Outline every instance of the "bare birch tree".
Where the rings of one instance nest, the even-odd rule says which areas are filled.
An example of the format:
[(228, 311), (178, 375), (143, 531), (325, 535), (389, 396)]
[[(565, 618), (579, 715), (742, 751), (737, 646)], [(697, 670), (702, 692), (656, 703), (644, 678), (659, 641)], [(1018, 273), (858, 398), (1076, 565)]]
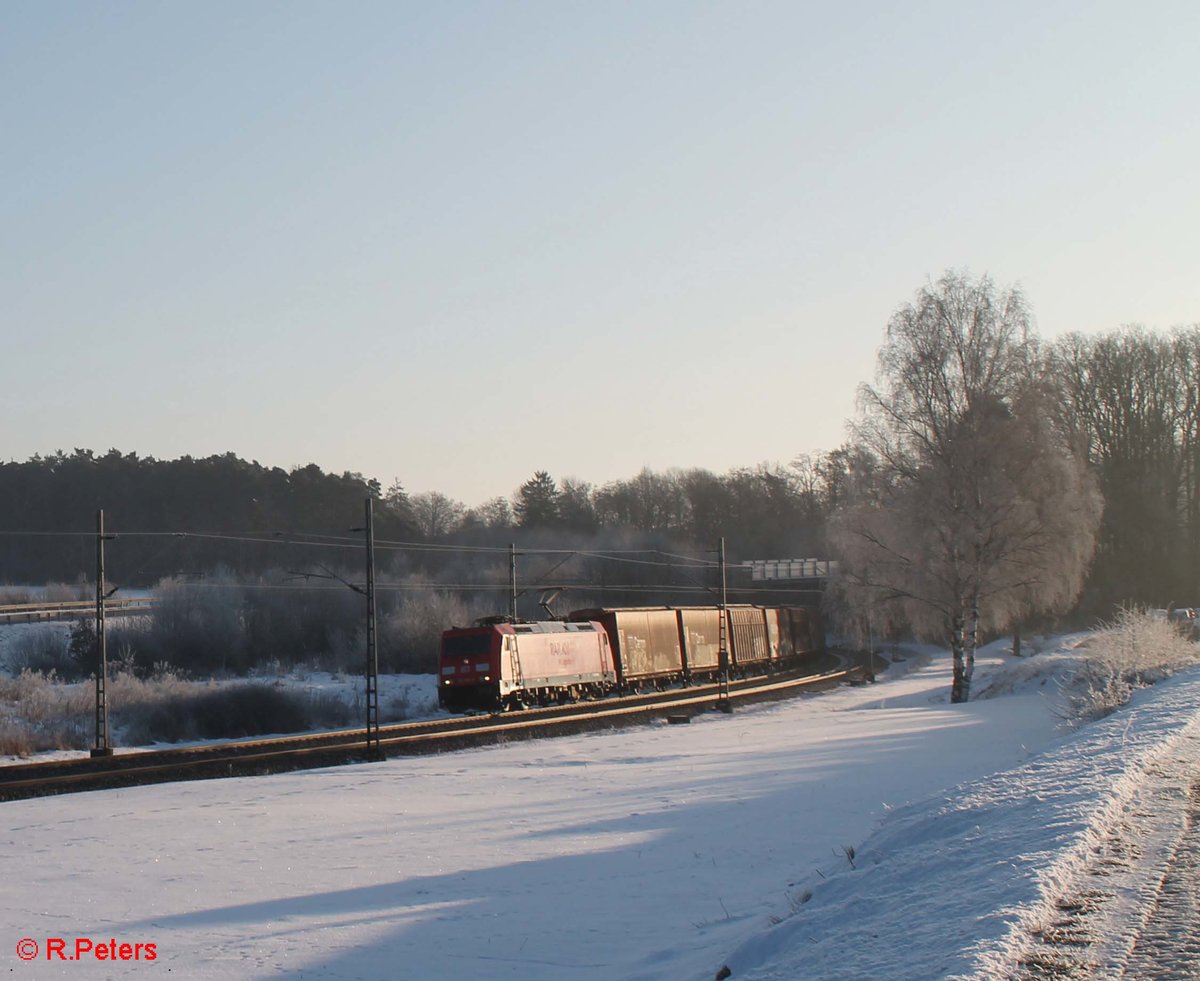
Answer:
[(859, 488), (859, 499), (836, 516), (829, 532), (841, 558), (849, 600), (872, 604), (894, 619), (898, 612), (919, 635), (940, 638), (949, 643), (955, 664), (951, 701), (967, 701), (980, 629), (1001, 629), (1030, 611), (1065, 608), (1078, 596), (1092, 555), (1102, 506), (1094, 479), (1059, 427), (1056, 403), (1031, 330), (1031, 315), (1019, 290), (998, 291), (989, 278), (949, 272), (892, 315), (879, 357), (877, 386), (860, 389), (861, 414), (854, 428), (856, 442), (875, 461), (871, 479)]

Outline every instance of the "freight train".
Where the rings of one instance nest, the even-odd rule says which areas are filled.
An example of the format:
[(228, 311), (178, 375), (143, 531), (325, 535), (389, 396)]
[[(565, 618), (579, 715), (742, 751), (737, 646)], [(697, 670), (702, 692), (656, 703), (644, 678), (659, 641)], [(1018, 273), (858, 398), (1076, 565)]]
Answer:
[(503, 617), (488, 618), (471, 627), (450, 629), (443, 632), (439, 657), (439, 704), (450, 711), (499, 711), (715, 679), (726, 666), (733, 675), (748, 675), (789, 667), (824, 650), (824, 626), (818, 610), (810, 607), (769, 607), (729, 605), (725, 614), (727, 664), (721, 664), (721, 609), (717, 607), (600, 608), (576, 610), (562, 620), (515, 622)]

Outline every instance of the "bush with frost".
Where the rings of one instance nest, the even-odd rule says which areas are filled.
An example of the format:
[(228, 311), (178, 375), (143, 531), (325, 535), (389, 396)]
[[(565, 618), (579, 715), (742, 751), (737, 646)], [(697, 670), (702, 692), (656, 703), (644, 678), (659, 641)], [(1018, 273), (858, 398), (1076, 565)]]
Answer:
[(53, 674), (64, 680), (79, 680), (88, 677), (90, 665), (76, 657), (68, 634), (54, 625), (38, 625), (15, 637), (9, 647), (6, 663), (8, 671), (15, 675), (28, 671), (35, 674)]
[[(110, 722), (114, 743), (128, 745), (199, 739), (218, 739), (351, 726), (361, 715), (361, 707), (351, 706), (333, 693), (299, 691), (265, 683), (220, 683), (186, 680), (167, 670), (161, 670), (146, 679), (124, 671), (111, 675), (107, 690), (111, 711)], [(42, 674), (26, 670), (14, 677), (0, 675), (0, 755), (25, 756), (45, 750), (87, 749), (95, 739), (94, 686), (91, 682), (66, 683), (52, 673)]]
[(1087, 644), (1086, 656), (1078, 672), (1065, 689), (1066, 718), (1075, 726), (1107, 716), (1127, 703), (1134, 690), (1154, 683), (1200, 662), (1200, 646), (1190, 641), (1178, 627), (1162, 616), (1140, 609), (1122, 609), (1113, 621), (1095, 634)]

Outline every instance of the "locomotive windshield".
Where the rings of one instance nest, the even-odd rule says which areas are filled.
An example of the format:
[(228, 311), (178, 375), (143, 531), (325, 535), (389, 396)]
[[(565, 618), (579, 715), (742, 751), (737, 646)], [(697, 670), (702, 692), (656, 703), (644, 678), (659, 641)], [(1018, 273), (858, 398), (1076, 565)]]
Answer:
[(472, 657), (490, 654), (493, 634), (488, 633), (443, 636), (442, 651), (443, 656), (451, 656)]

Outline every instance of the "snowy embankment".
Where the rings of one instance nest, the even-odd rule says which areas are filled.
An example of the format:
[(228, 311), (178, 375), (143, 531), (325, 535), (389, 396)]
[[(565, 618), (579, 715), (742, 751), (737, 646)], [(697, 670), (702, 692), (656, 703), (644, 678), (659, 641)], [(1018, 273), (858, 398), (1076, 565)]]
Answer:
[[(1014, 977), (1029, 963), (1086, 964), (1094, 977), (1120, 977), (1171, 856), (1186, 828), (1190, 787), (1200, 776), (1200, 674), (1194, 671), (1137, 692), (1126, 709), (1073, 735), (1019, 767), (974, 781), (889, 814), (880, 827), (838, 872), (810, 879), (811, 896), (790, 918), (742, 943), (726, 961), (737, 979), (812, 979)], [(1056, 927), (1069, 942), (1053, 943)]]
[[(980, 660), (977, 690), (998, 696), (950, 706), (948, 659), (940, 652), (895, 665), (878, 684), (704, 717), (687, 726), (660, 725), (321, 771), (117, 790), (0, 806), (0, 851), (5, 857), (0, 916), (11, 950), (24, 937), (40, 944), (34, 964), (8, 954), (15, 976), (99, 977), (150, 969), (196, 978), (603, 979), (710, 979), (727, 963), (734, 979), (993, 977), (1020, 961), (1058, 898), (1089, 895), (1108, 842), (1134, 836), (1138, 850), (1111, 848), (1103, 900), (1087, 924), (1094, 950), (1119, 965), (1144, 897), (1167, 858), (1184, 814), (1177, 761), (1191, 758), (1200, 677), (1193, 672), (1144, 691), (1121, 713), (1070, 735), (1059, 729), (1056, 666), (1076, 657), (1068, 645), (1020, 662), (994, 651)], [(78, 937), (156, 944), (155, 964), (46, 961), (46, 940)]]

